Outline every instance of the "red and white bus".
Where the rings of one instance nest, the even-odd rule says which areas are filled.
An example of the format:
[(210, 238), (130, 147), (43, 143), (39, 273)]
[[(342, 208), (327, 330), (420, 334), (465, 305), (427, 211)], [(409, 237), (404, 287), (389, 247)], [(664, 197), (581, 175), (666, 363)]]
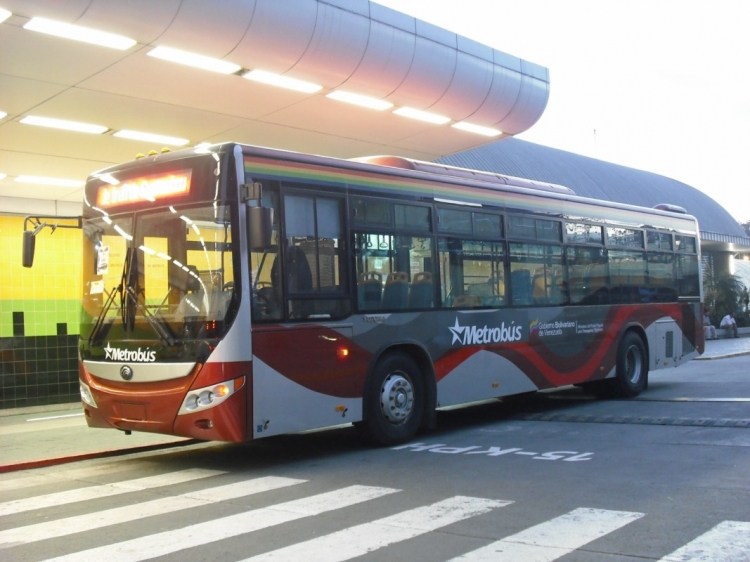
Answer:
[(697, 220), (672, 206), (650, 209), (582, 198), (561, 186), (393, 157), (350, 161), (228, 143), (146, 157), (92, 174), (86, 186), (84, 210), (83, 307), (80, 346), (80, 388), (88, 425), (177, 435), (209, 440), (242, 441), (352, 422), (372, 440), (385, 445), (409, 441), (421, 427), (432, 425), (439, 408), (568, 385), (583, 385), (630, 397), (645, 389), (649, 371), (683, 364), (703, 351), (700, 257)]

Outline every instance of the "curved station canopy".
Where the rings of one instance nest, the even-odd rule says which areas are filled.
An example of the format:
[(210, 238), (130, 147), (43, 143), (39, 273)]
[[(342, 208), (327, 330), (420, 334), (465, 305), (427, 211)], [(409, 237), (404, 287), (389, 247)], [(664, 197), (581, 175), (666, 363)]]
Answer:
[[(81, 199), (81, 184), (90, 172), (150, 150), (209, 142), (232, 141), (348, 158), (389, 153), (428, 161), (523, 132), (541, 117), (549, 96), (549, 78), (547, 69), (366, 0), (223, 0), (219, 2), (188, 0), (65, 0), (0, 0), (0, 42), (4, 46), (0, 64), (1, 109), (0, 125), (0, 199), (9, 212), (60, 212), (60, 204), (74, 214)], [(69, 180), (62, 185), (42, 186), (46, 179)]]

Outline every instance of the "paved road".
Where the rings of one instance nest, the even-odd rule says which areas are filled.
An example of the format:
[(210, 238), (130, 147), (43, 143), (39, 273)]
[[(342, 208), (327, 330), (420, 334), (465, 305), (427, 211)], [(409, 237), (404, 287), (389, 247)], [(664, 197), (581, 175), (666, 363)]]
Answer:
[(649, 560), (735, 562), (750, 560), (750, 355), (711, 361), (697, 361), (675, 370), (652, 373), (649, 391), (634, 401), (595, 401), (576, 389), (545, 394), (523, 404), (486, 403), (469, 409), (442, 412), (438, 429), (405, 446), (385, 449), (364, 448), (351, 428), (274, 438), (243, 445), (205, 444), (84, 461), (0, 475), (0, 545), (14, 562), (48, 560), (145, 560), (160, 557), (160, 561), (319, 560), (446, 560), (629, 562)]

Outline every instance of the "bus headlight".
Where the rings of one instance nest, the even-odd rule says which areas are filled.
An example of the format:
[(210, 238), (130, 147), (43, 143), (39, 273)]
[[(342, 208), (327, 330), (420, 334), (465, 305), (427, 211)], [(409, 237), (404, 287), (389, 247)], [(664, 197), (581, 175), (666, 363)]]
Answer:
[(88, 385), (80, 381), (79, 382), (80, 395), (83, 402), (90, 406), (94, 408), (98, 408), (95, 400)]
[(240, 389), (244, 383), (244, 376), (239, 378), (203, 388), (191, 389), (186, 396), (178, 413), (180, 415), (202, 411), (216, 406), (220, 404), (232, 395), (235, 391)]

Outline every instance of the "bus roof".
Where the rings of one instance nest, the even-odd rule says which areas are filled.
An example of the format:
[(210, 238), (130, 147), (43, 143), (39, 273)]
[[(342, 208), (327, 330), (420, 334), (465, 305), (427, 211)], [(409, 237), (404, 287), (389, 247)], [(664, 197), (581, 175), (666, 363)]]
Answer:
[(540, 194), (563, 200), (585, 202), (615, 209), (620, 209), (670, 217), (694, 222), (697, 232), (697, 220), (676, 205), (662, 204), (652, 208), (590, 198), (576, 195), (575, 191), (562, 185), (500, 174), (423, 161), (397, 156), (384, 155), (347, 159), (309, 154), (286, 150), (234, 142), (223, 142), (198, 149), (188, 148), (170, 152), (156, 154), (101, 170), (93, 176), (116, 169), (126, 169), (150, 162), (163, 162), (211, 152), (235, 150), (231, 147), (239, 147), (244, 153), (259, 157), (280, 159), (341, 168), (378, 167), (384, 172), (383, 168), (391, 168), (390, 174), (399, 175), (430, 175), (435, 180), (451, 183), (459, 183), (463, 180), (478, 187), (503, 191), (519, 188), (527, 193), (535, 191)]
[(395, 156), (382, 155), (350, 159), (351, 161), (418, 171), (459, 178), (464, 178), (499, 184), (505, 186), (521, 187), (559, 193), (575, 195), (574, 190), (562, 185), (532, 180), (490, 172), (475, 170), (442, 164), (411, 159)]

